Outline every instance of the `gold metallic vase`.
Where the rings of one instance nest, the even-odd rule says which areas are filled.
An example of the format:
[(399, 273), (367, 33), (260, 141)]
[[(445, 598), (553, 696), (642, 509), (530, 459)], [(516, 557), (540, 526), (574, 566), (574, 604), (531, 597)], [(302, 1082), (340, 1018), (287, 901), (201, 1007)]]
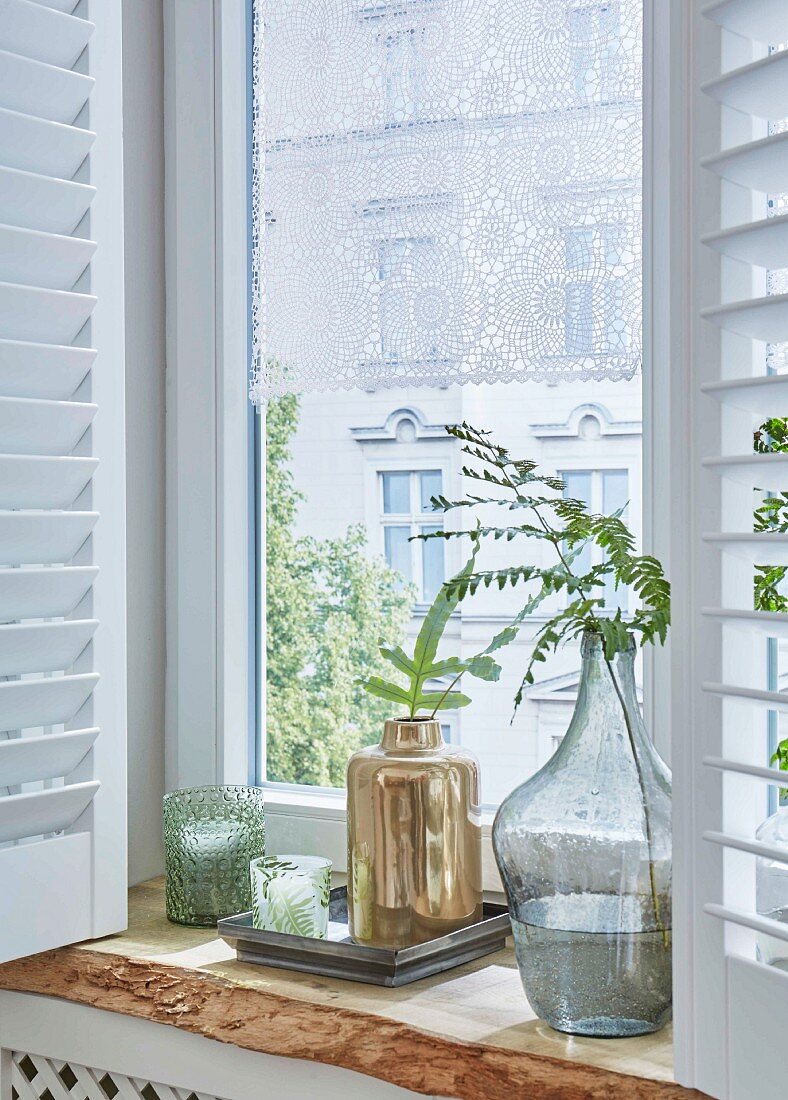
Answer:
[(349, 761), (347, 779), (348, 809), (348, 905), (350, 934), (356, 943), (376, 947), (399, 948), (424, 942), (482, 919), (481, 830), (479, 764), (473, 754), (444, 742), (439, 721), (426, 719), (386, 721), (381, 744), (358, 751)]

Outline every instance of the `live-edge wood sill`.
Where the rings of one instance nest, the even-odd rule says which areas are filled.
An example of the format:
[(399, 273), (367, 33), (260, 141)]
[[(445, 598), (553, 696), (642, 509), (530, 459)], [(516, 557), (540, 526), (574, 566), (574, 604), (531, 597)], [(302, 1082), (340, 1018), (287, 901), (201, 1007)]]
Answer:
[(393, 990), (240, 963), (213, 930), (187, 928), (169, 923), (164, 916), (163, 880), (157, 879), (130, 890), (129, 930), (123, 934), (52, 951), (0, 966), (0, 989), (46, 995), (170, 1025), (251, 1050), (336, 1065), (384, 1080), (419, 1093), (462, 1100), (609, 1100), (686, 1100), (703, 1095), (673, 1082), (671, 1028), (650, 1036), (621, 1040), (593, 1040), (560, 1035), (535, 1018), (523, 994), (511, 948), (433, 978)]

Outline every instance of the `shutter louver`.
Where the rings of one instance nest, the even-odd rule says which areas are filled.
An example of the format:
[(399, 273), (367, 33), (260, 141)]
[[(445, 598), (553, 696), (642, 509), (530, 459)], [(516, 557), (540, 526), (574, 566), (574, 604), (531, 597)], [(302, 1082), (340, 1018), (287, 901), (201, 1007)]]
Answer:
[(90, 78), (37, 61), (14, 54), (3, 48), (0, 52), (0, 92), (4, 106), (15, 111), (67, 124), (73, 121), (87, 100), (94, 83)]
[(726, 625), (738, 626), (752, 633), (760, 634), (766, 637), (788, 639), (788, 618), (783, 613), (762, 611), (753, 611), (733, 609), (726, 610), (711, 608), (707, 608), (703, 610), (704, 616)]
[(95, 138), (95, 134), (77, 127), (54, 122), (38, 117), (0, 108), (0, 142), (3, 146), (5, 166), (11, 168), (66, 180), (70, 180), (77, 171), (87, 155)]
[(707, 5), (703, 9), (704, 16), (724, 29), (763, 44), (785, 41), (788, 36), (788, 10), (783, 0), (719, 0)]
[(732, 333), (745, 336), (755, 340), (776, 343), (780, 342), (788, 336), (788, 293), (774, 296), (732, 302), (728, 304), (703, 310), (701, 316), (705, 319)]
[(94, 743), (99, 732), (96, 728), (0, 742), (0, 769), (8, 784), (13, 786), (44, 779), (56, 778), (70, 774), (85, 756)]
[(788, 53), (779, 52), (740, 68), (702, 86), (702, 91), (719, 102), (763, 119), (778, 118), (788, 115)]
[(739, 146), (734, 146), (721, 153), (716, 153), (700, 161), (701, 167), (719, 176), (723, 179), (760, 192), (779, 193), (788, 165), (788, 132), (774, 134)]
[(777, 375), (772, 376), (750, 377), (704, 383), (701, 387), (701, 391), (729, 407), (753, 413), (763, 421), (773, 414), (775, 408), (788, 407), (788, 377)]
[[(123, 605), (123, 463), (122, 250), (120, 70), (120, 0), (3, 0), (0, 21), (0, 885), (0, 961), (58, 945), (77, 928), (80, 939), (105, 934), (125, 926), (125, 667)], [(39, 912), (19, 912), (15, 904), (21, 875), (40, 889)]]
[(766, 219), (705, 236), (701, 242), (730, 258), (769, 269), (777, 269), (788, 266), (788, 215), (782, 215), (771, 219)]

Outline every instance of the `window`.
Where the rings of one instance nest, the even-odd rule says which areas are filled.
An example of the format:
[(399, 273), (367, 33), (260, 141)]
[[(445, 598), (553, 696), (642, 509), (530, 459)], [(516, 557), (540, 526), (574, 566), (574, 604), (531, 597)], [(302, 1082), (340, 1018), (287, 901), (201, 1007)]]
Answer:
[(385, 57), (385, 98), (389, 120), (393, 123), (401, 123), (413, 117), (420, 107), (422, 94), (423, 68), (419, 60), (419, 51), (423, 46), (426, 34), (425, 28), (405, 26), (387, 31), (383, 38)]
[[(575, 470), (559, 472), (565, 483), (565, 497), (582, 500), (594, 513), (609, 515), (619, 513), (624, 522), (628, 522), (629, 488), (629, 475), (627, 470), (614, 469), (593, 471)], [(607, 582), (603, 591), (605, 606), (612, 610), (619, 608), (625, 613), (628, 608), (628, 593), (626, 589), (616, 589), (611, 578), (606, 578)], [(577, 559), (578, 568), (585, 571), (605, 559), (596, 547), (592, 556), (591, 547), (585, 547)]]
[[(408, 329), (407, 313), (413, 306), (410, 288), (410, 280), (429, 281), (436, 262), (434, 243), (428, 239), (393, 237), (379, 242), (378, 251), (380, 354), (384, 361), (395, 364), (412, 359), (427, 361), (434, 360), (439, 353), (428, 332), (419, 342), (419, 346), (409, 346), (407, 339)], [(429, 308), (429, 301), (422, 299), (419, 309)]]
[[(719, 698), (701, 690), (701, 679), (710, 673), (715, 680), (735, 672), (739, 683), (749, 675), (749, 651), (757, 646), (740, 626), (724, 630), (725, 669), (715, 665), (720, 640), (718, 624), (705, 613), (718, 602), (734, 610), (749, 607), (751, 567), (735, 568), (741, 548), (729, 539), (726, 549), (724, 589), (719, 590), (717, 549), (700, 532), (746, 532), (752, 506), (743, 493), (744, 508), (733, 516), (727, 500), (725, 514), (717, 518), (718, 494), (711, 484), (714, 474), (707, 470), (699, 477), (698, 456), (714, 456), (720, 435), (713, 401), (698, 396), (698, 383), (748, 377), (752, 364), (727, 360), (721, 372), (711, 353), (693, 357), (695, 330), (705, 344), (710, 330), (698, 318), (698, 308), (750, 297), (750, 288), (732, 284), (747, 264), (724, 261), (726, 284), (719, 298), (711, 280), (694, 280), (688, 266), (696, 261), (698, 249), (685, 250), (686, 239), (697, 240), (713, 226), (720, 186), (711, 173), (697, 169), (695, 152), (707, 155), (716, 132), (714, 105), (697, 91), (696, 83), (713, 75), (720, 30), (701, 14), (701, 4), (669, 5), (654, 1), (648, 8), (657, 35), (649, 50), (656, 86), (667, 90), (651, 102), (658, 122), (670, 117), (670, 142), (678, 132), (688, 135), (688, 142), (663, 148), (658, 137), (649, 153), (656, 161), (652, 182), (657, 201), (651, 203), (656, 228), (651, 241), (657, 256), (655, 285), (651, 288), (655, 319), (654, 344), (666, 354), (654, 356), (655, 372), (662, 369), (670, 380), (670, 400), (657, 391), (655, 430), (665, 461), (653, 464), (652, 472), (658, 487), (655, 537), (671, 549), (671, 569), (683, 581), (680, 590), (687, 600), (674, 627), (674, 652), (685, 653), (688, 661), (665, 694), (673, 714), (687, 716), (687, 721), (675, 723), (673, 766), (683, 782), (675, 804), (677, 835), (683, 837), (683, 859), (676, 866), (677, 890), (682, 892), (684, 918), (675, 929), (678, 958), (676, 999), (677, 1025), (676, 1067), (679, 1080), (714, 1095), (751, 1096), (753, 1087), (781, 1096), (784, 1085), (784, 1060), (772, 1039), (778, 1019), (782, 1028), (785, 1001), (784, 975), (764, 975), (752, 964), (724, 951), (730, 946), (735, 950), (745, 943), (746, 931), (734, 927), (723, 945), (721, 930), (702, 911), (705, 903), (727, 899), (752, 867), (746, 853), (726, 852), (724, 884), (719, 869), (722, 855), (699, 834), (707, 824), (750, 834), (749, 812), (762, 813), (758, 788), (736, 786), (748, 780), (727, 774), (724, 782), (704, 764), (704, 756), (724, 751), (733, 760), (763, 767), (763, 739), (758, 736), (758, 715), (751, 720), (741, 700), (724, 700), (721, 724)], [(337, 548), (349, 552), (363, 541), (358, 530), (379, 532), (380, 510), (375, 489), (369, 493), (371, 508), (364, 509), (364, 468), (369, 462), (353, 435), (354, 425), (373, 425), (378, 431), (377, 440), (370, 441), (367, 450), (393, 451), (406, 443), (385, 435), (386, 420), (402, 405), (423, 404), (426, 423), (433, 426), (467, 417), (501, 432), (509, 440), (518, 439), (522, 451), (558, 470), (599, 471), (606, 467), (629, 471), (630, 520), (635, 525), (640, 504), (640, 483), (637, 462), (628, 462), (610, 428), (639, 420), (639, 387), (632, 383), (610, 388), (565, 383), (559, 373), (552, 376), (549, 387), (518, 385), (492, 388), (420, 386), (364, 395), (363, 409), (349, 408), (360, 395), (349, 390), (326, 397), (307, 392), (292, 417), (292, 431), (283, 438), (276, 407), (269, 418), (270, 439), (280, 438), (281, 450), (271, 447), (275, 468), (268, 479), (269, 495), (292, 508), (280, 507), (276, 519), (288, 528), (293, 541), (282, 540), (296, 581), (300, 579), (305, 554), (327, 546), (334, 551), (320, 557), (323, 568), (338, 560)], [(574, 97), (584, 96), (614, 109), (626, 97), (637, 69), (622, 55), (617, 71), (605, 77), (587, 42), (596, 35), (604, 41), (604, 57), (617, 57), (616, 36), (638, 37), (630, 16), (634, 9), (640, 19), (641, 4), (577, 2), (549, 5), (550, 13), (560, 18), (562, 7), (574, 12), (569, 36), (554, 35), (555, 51), (548, 38), (520, 33), (514, 36), (525, 53), (535, 42), (547, 90), (545, 115), (551, 115), (565, 132), (574, 118), (586, 120)], [(273, 567), (269, 574), (272, 622), (279, 642), (295, 607), (299, 646), (282, 650), (289, 664), (271, 670), (270, 686), (275, 695), (289, 676), (298, 686), (307, 683), (314, 672), (316, 650), (304, 642), (311, 619), (313, 636), (327, 621), (317, 617), (344, 606), (334, 595), (351, 590), (355, 600), (370, 575), (359, 569), (356, 583), (346, 586), (342, 577), (317, 590), (308, 615), (302, 615), (290, 598), (292, 591)], [(536, 765), (521, 756), (514, 762), (510, 755), (533, 742), (533, 710), (524, 709), (511, 729), (504, 708), (494, 714), (484, 701), (473, 709), (489, 721), (485, 729), (462, 729), (460, 737), (481, 750), (486, 800), (495, 801), (496, 788), (506, 790)], [(745, 43), (741, 35), (751, 33), (762, 42), (769, 41), (776, 6), (745, 1), (741, 3), (705, 5), (706, 14), (740, 32), (739, 39), (730, 34), (725, 41), (726, 61), (737, 65), (732, 56)], [(518, 220), (507, 239), (508, 262), (514, 265), (522, 258), (524, 234), (538, 231), (545, 214), (559, 213), (563, 225), (583, 223), (570, 214), (578, 193), (569, 182), (560, 195), (555, 188)], [(559, 292), (545, 296), (545, 309), (540, 318), (539, 335), (559, 333), (554, 343), (537, 349), (540, 364), (546, 355), (560, 356), (565, 347), (567, 324), (566, 268), (561, 244), (551, 241), (550, 258), (560, 258), (555, 279)], [(631, 299), (616, 290), (605, 318), (595, 314), (595, 331), (607, 333), (607, 348), (617, 348), (623, 362), (636, 355), (639, 330), (637, 308), (623, 304)], [(306, 761), (312, 752), (318, 758), (329, 743), (318, 705), (290, 712), (290, 761)], [(318, 172), (329, 145), (328, 138), (344, 120), (340, 118), (334, 130), (323, 125), (320, 109), (295, 117), (300, 129), (289, 119), (282, 145), (283, 150), (294, 134), (309, 136)], [(591, 402), (607, 400), (613, 414), (602, 432), (581, 440), (567, 428), (579, 396)], [(497, 72), (492, 61), (482, 85), (501, 121), (492, 130), (523, 109), (515, 87)], [(615, 218), (615, 207), (627, 198), (619, 186), (610, 187), (608, 176), (610, 146), (601, 147), (598, 165), (602, 180), (598, 203), (609, 208), (590, 212), (588, 221), (601, 226)], [(414, 11), (428, 10), (428, 3), (390, 4), (385, 1), (367, 5), (374, 15), (378, 45), (394, 32), (395, 13), (407, 8), (411, 25)], [(333, 730), (344, 739), (344, 752), (375, 730), (375, 720), (365, 726), (356, 712), (338, 709)], [(331, 369), (340, 374), (337, 358), (338, 336), (325, 325), (332, 315), (323, 298), (310, 334), (319, 334)], [(426, 94), (410, 118), (410, 139), (438, 131), (449, 115), (436, 119), (424, 114), (429, 102)], [(354, 616), (336, 616), (322, 632), (324, 640), (340, 639), (334, 649), (341, 652)], [(723, 121), (738, 131), (723, 136), (736, 146), (746, 139), (740, 128), (745, 112), (723, 108)], [(483, 628), (479, 608), (451, 625), (457, 628), (452, 640)], [(357, 252), (369, 283), (379, 287), (376, 272), (376, 247)], [(752, 424), (745, 422), (738, 438), (728, 433), (729, 454), (745, 454)], [(369, 129), (352, 133), (352, 142), (378, 153), (382, 141)], [(766, 416), (775, 408), (768, 396), (769, 385), (746, 391)], [(360, 99), (367, 97), (368, 85), (348, 78), (348, 65), (341, 63), (333, 68)], [(569, 152), (571, 143), (558, 141), (547, 151), (558, 160), (556, 175), (564, 181), (569, 175), (560, 154)], [(738, 225), (751, 217), (748, 195), (744, 207), (724, 211), (726, 225)], [(627, 249), (617, 244), (607, 250), (609, 268), (628, 266)], [(325, 210), (309, 211), (307, 228), (318, 238), (326, 223)], [(272, 263), (281, 266), (282, 253), (292, 227), (280, 216), (282, 246), (272, 250)], [(568, 651), (564, 665), (554, 670), (553, 681), (572, 676), (576, 655)], [(745, 337), (725, 339), (730, 357), (749, 352)], [(380, 334), (376, 331), (363, 346), (364, 356), (380, 356)], [(352, 200), (354, 218), (368, 194), (378, 193), (372, 188), (359, 187)], [(296, 64), (289, 68), (271, 64), (269, 72), (289, 79), (292, 94)], [(374, 552), (374, 538), (367, 538), (366, 563), (386, 564), (382, 554)], [(664, 287), (672, 283), (682, 307), (675, 317)], [(735, 204), (744, 196), (735, 179), (723, 194)], [(401, 623), (404, 634), (410, 638), (419, 620), (406, 613)], [(691, 411), (693, 448), (687, 448), (683, 412)], [(746, 72), (731, 82), (739, 86), (730, 95), (738, 96), (749, 87)], [(348, 239), (357, 244), (357, 227), (350, 217), (344, 225)], [(365, 334), (374, 331), (379, 312), (367, 312)], [(529, 105), (528, 121), (540, 122), (541, 104)], [(515, 177), (518, 183), (529, 177), (514, 155)], [(458, 87), (463, 88), (462, 54), (456, 52)], [(504, 670), (509, 682), (516, 673), (521, 654)], [(291, 494), (304, 494), (295, 501), (281, 491), (289, 473)], [(523, 323), (524, 346), (533, 305), (529, 302)], [(667, 423), (684, 398), (679, 425)], [(382, 89), (383, 108), (365, 113), (386, 119), (385, 93)], [(360, 368), (342, 375), (352, 383), (364, 372)], [(274, 719), (288, 712), (278, 700), (272, 713)], [(303, 293), (307, 315), (317, 296)], [(529, 16), (530, 3), (514, 10), (514, 16)], [(421, 235), (419, 228), (409, 227), (404, 235), (415, 240)], [(350, 30), (359, 22), (357, 4), (352, 7)], [(445, 476), (446, 492), (454, 493), (461, 489)], [(289, 149), (306, 162), (305, 145)], [(685, 311), (691, 318), (692, 334), (684, 333)], [(299, 726), (309, 726), (309, 736), (298, 741)], [(703, 223), (688, 225), (684, 220), (688, 212)], [(549, 102), (549, 93), (558, 88), (562, 100)], [(414, 104), (418, 96), (407, 90), (402, 99)], [(638, 107), (634, 108), (632, 132), (638, 129)], [(407, 193), (407, 188), (389, 189), (392, 197)], [(534, 425), (548, 425), (552, 431), (539, 434)], [(319, 691), (308, 698), (319, 703), (326, 696)], [(484, 232), (496, 233), (501, 226), (483, 225)], [(296, 777), (291, 781), (315, 783), (312, 777)], [(554, 746), (561, 733), (550, 731), (549, 738)], [(312, 96), (312, 100), (322, 108), (326, 97)], [(508, 699), (505, 684), (495, 698)], [(722, 802), (723, 821), (717, 820), (715, 812)], [(750, 685), (756, 689), (763, 685), (754, 675)], [(373, 465), (372, 485), (377, 486), (377, 466)], [(193, 184), (195, 173), (179, 173)], [(692, 201), (672, 203), (676, 194)], [(679, 73), (688, 86), (670, 79)], [(734, 1082), (724, 1080), (729, 1071), (737, 1075)], [(555, 32), (555, 23), (545, 21), (549, 33)], [(757, 45), (744, 60), (759, 55)], [(449, 469), (456, 472), (458, 465), (455, 455)], [(702, 525), (692, 526), (695, 516), (702, 517)], [(521, 293), (512, 296), (520, 304), (525, 300)], [(659, 413), (667, 410), (671, 414), (661, 421)], [(401, 469), (416, 469), (409, 460)], [(207, 543), (217, 528), (210, 525)], [(333, 67), (321, 65), (321, 76)], [(387, 22), (390, 30), (381, 31), (380, 24)], [(431, 446), (418, 430), (424, 447)], [(390, 104), (399, 92), (389, 92)], [(345, 538), (352, 528), (354, 542)], [(673, 355), (678, 347), (687, 355)], [(563, 705), (554, 698), (547, 705)], [(727, 421), (732, 409), (723, 410)], [(761, 660), (755, 672), (762, 674)], [(751, 991), (758, 981), (757, 996)]]
[(415, 536), (435, 534), (443, 529), (442, 520), (437, 520), (430, 500), (442, 493), (442, 475), (440, 470), (414, 471), (387, 471), (379, 474), (382, 503), (381, 521), (384, 541), (384, 554), (389, 567), (402, 578), (402, 586), (414, 585), (417, 602), (431, 603), (446, 578), (444, 564), (444, 542), (440, 537), (420, 542)]
[[(453, 500), (479, 489), (462, 475), (463, 455), (444, 427), (467, 419), (550, 473), (573, 470), (589, 484), (574, 491), (599, 511), (616, 509), (631, 496), (629, 515), (639, 538), (641, 421), (639, 245), (641, 5), (635, 1), (560, 0), (552, 8), (527, 0), (524, 27), (490, 35), (495, 6), (482, 3), (462, 21), (450, 0), (329, 4), (319, 29), (332, 61), (305, 75), (293, 58), (311, 56), (312, 44), (285, 4), (272, 0), (278, 17), (267, 33), (261, 104), (267, 104), (262, 210), (268, 211), (261, 277), (266, 296), (266, 355), (286, 371), (289, 394), (266, 405), (268, 458), (261, 456), (260, 482), (266, 485), (267, 682), (257, 765), (260, 780), (314, 787), (342, 787), (348, 753), (377, 739), (391, 708), (358, 690), (359, 675), (382, 673), (378, 642), (411, 647), (440, 583), (462, 567), (468, 540), (416, 537), (463, 527), (462, 511), (432, 512), (429, 500), (439, 492)], [(570, 722), (573, 685), (581, 665), (578, 645), (539, 666), (539, 680), (512, 720), (513, 701), (531, 654), (535, 617), (502, 656), (501, 682), (462, 684), (473, 705), (443, 719), (452, 736), (481, 760), (484, 803), (493, 806), (544, 762)], [(477, 652), (522, 608), (526, 592), (482, 590), (459, 606), (445, 633), (445, 655)], [(549, 548), (533, 540), (486, 546), (478, 565), (542, 563)], [(501, 511), (491, 504), (481, 520), (493, 526)], [(515, 75), (525, 65), (533, 80)]]
[[(572, 279), (567, 288), (565, 328), (565, 350), (567, 355), (592, 354), (600, 339), (594, 324), (601, 326), (601, 339), (607, 354), (625, 354), (633, 343), (632, 320), (626, 304), (626, 287), (627, 253), (630, 247), (628, 227), (623, 224), (610, 224), (595, 230), (577, 227), (566, 233), (564, 243), (566, 268)], [(601, 282), (596, 276), (601, 269), (606, 273)]]
[[(578, 4), (570, 10), (569, 21), (570, 34), (569, 53), (573, 84), (575, 94), (604, 100), (610, 93), (611, 87), (616, 85), (612, 78), (616, 73), (616, 43), (620, 33), (619, 4), (614, 0), (610, 2)], [(589, 47), (589, 42), (595, 39), (607, 44), (604, 53), (605, 65), (600, 67), (596, 51)]]

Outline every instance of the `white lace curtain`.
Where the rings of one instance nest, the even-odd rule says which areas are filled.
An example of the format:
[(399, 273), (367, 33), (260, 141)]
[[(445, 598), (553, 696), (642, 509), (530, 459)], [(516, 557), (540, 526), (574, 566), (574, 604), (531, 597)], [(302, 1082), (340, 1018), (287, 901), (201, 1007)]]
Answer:
[(254, 340), (251, 395), (255, 403), (282, 392), (499, 381), (631, 378), (641, 367), (641, 0), (256, 0), (254, 74)]

